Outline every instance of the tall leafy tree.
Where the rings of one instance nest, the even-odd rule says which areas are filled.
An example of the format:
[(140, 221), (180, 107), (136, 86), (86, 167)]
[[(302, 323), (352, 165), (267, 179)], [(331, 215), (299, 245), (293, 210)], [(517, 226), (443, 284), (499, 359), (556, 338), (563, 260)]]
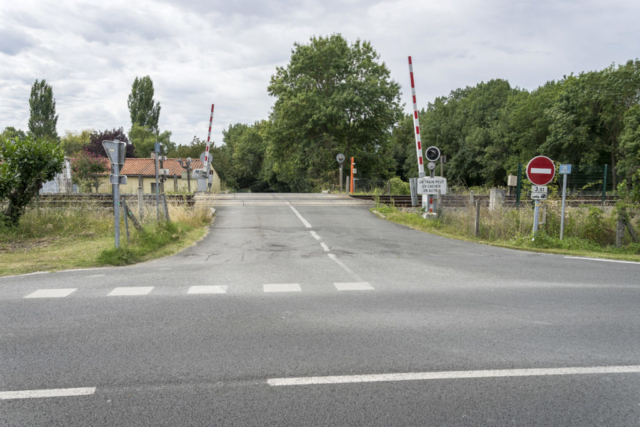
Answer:
[(153, 132), (158, 132), (158, 124), (161, 107), (159, 102), (154, 102), (154, 89), (152, 80), (148, 75), (141, 78), (136, 77), (133, 83), (131, 92), (128, 98), (128, 106), (130, 113), (132, 127), (138, 125)]
[(133, 144), (129, 140), (123, 128), (115, 128), (111, 130), (108, 129), (100, 132), (93, 132), (90, 136), (90, 140), (85, 150), (96, 156), (106, 157), (106, 153), (102, 143), (105, 140), (113, 141), (114, 140), (118, 140), (126, 143), (126, 157), (129, 158), (136, 157), (136, 155)]
[(168, 153), (176, 150), (176, 144), (170, 140), (172, 133), (169, 131), (158, 133), (142, 126), (135, 124), (129, 134), (130, 139), (137, 157), (149, 157), (151, 152), (154, 151), (155, 145), (156, 142), (160, 143), (162, 148), (162, 153)]
[(35, 81), (32, 87), (29, 101), (30, 109), (30, 117), (28, 123), (30, 133), (36, 138), (58, 141), (58, 135), (56, 129), (58, 117), (56, 114), (56, 104), (51, 87), (44, 79), (41, 81)]
[(276, 98), (267, 135), (268, 145), (265, 153), (277, 181), (287, 183), (290, 189), (296, 191), (307, 191), (322, 185), (335, 182), (337, 167), (334, 156), (340, 152), (358, 158), (358, 168), (360, 176), (382, 177), (394, 174), (394, 160), (389, 154), (391, 129), (402, 116), (399, 85), (390, 78), (390, 72), (370, 43), (360, 41), (350, 44), (338, 33), (328, 37), (313, 37), (308, 44), (295, 44), (289, 64), (285, 67), (278, 67), (268, 87), (268, 93)]
[(85, 129), (79, 133), (75, 132), (67, 131), (65, 135), (61, 139), (60, 145), (64, 152), (66, 156), (72, 156), (77, 153), (84, 151), (90, 143), (92, 134), (95, 133), (92, 129)]

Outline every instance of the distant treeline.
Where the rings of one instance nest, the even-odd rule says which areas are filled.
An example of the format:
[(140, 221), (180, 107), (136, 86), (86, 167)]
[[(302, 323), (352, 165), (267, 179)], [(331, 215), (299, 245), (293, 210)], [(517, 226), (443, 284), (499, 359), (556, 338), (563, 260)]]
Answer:
[[(360, 178), (387, 179), (397, 175), (404, 180), (417, 175), (413, 118), (401, 111), (399, 85), (390, 79), (388, 70), (367, 42), (348, 45), (340, 35), (327, 38), (314, 38), (309, 45), (296, 45), (288, 68), (279, 68), (272, 79), (268, 92), (277, 99), (269, 119), (249, 125), (233, 124), (224, 133), (224, 145), (213, 150), (214, 164), (229, 186), (254, 191), (311, 191), (337, 184), (337, 164), (334, 159), (339, 152), (355, 157)], [(614, 185), (636, 173), (640, 160), (640, 61), (634, 60), (622, 65), (612, 65), (600, 71), (585, 72), (549, 82), (532, 91), (512, 87), (507, 80), (497, 79), (453, 91), (447, 96), (439, 97), (419, 113), (423, 149), (434, 144), (448, 157), (444, 175), (453, 183), (472, 186), (479, 185), (504, 186), (508, 175), (516, 173), (518, 163), (527, 163), (534, 155), (545, 155), (559, 162), (586, 165), (609, 165)]]

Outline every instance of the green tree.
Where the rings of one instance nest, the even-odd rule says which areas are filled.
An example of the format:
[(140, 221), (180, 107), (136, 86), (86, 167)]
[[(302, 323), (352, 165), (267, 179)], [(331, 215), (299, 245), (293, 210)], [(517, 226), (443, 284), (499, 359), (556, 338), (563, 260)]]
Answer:
[(91, 129), (86, 129), (78, 133), (79, 132), (66, 131), (65, 135), (61, 139), (60, 145), (64, 152), (66, 156), (72, 156), (79, 152), (82, 152), (89, 144), (91, 140), (91, 136), (95, 131)]
[(38, 193), (44, 183), (54, 178), (56, 174), (62, 172), (64, 161), (64, 155), (62, 150), (55, 141), (48, 139), (38, 140), (31, 135), (25, 138), (12, 140), (6, 139), (0, 139), (0, 204), (5, 206), (0, 218), (6, 225), (16, 225), (30, 202)]
[(71, 164), (73, 183), (79, 185), (83, 191), (90, 192), (94, 186), (97, 193), (98, 192), (100, 183), (100, 176), (108, 171), (107, 162), (107, 158), (98, 156), (88, 150), (84, 150), (77, 153)]
[(269, 184), (286, 183), (292, 191), (308, 191), (316, 187), (336, 182), (337, 173), (336, 154), (342, 152), (348, 157), (353, 156), (357, 158), (359, 176), (376, 178), (394, 175), (394, 161), (389, 152), (391, 129), (402, 116), (399, 85), (390, 78), (390, 72), (370, 43), (358, 41), (350, 45), (340, 34), (327, 37), (313, 37), (307, 45), (295, 43), (289, 65), (285, 67), (278, 67), (268, 88), (268, 93), (276, 98), (271, 117), (271, 123), (265, 135), (268, 142), (266, 150), (267, 163), (272, 170)]
[(129, 139), (133, 145), (136, 157), (142, 158), (149, 157), (154, 148), (156, 141), (161, 144), (163, 153), (168, 153), (174, 151), (176, 148), (176, 144), (170, 140), (172, 133), (169, 131), (159, 132), (134, 124), (129, 134)]
[[(194, 136), (191, 142), (187, 145), (178, 145), (171, 151), (166, 154), (169, 157), (176, 158), (180, 158), (187, 159), (185, 158), (199, 159), (201, 153), (205, 151), (206, 146), (206, 142), (199, 139), (198, 137)], [(212, 146), (214, 145), (212, 142)]]
[(56, 129), (58, 117), (56, 114), (56, 105), (51, 86), (43, 79), (42, 81), (35, 81), (32, 87), (29, 101), (30, 109), (30, 117), (28, 123), (30, 133), (36, 138), (43, 138), (51, 140), (58, 141), (58, 135)]
[(128, 106), (130, 113), (132, 128), (137, 125), (143, 128), (149, 129), (153, 132), (158, 132), (158, 124), (161, 107), (159, 102), (154, 102), (154, 89), (152, 79), (148, 76), (140, 78), (136, 77), (133, 83), (131, 92), (128, 98)]
[(13, 127), (6, 127), (2, 133), (0, 133), (0, 139), (7, 139), (11, 140), (16, 139), (22, 139), (26, 138), (27, 134), (23, 131), (15, 128)]

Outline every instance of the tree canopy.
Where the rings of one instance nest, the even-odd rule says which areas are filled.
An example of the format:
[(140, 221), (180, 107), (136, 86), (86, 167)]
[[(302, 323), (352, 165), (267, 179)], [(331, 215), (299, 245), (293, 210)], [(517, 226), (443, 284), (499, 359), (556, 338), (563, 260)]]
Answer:
[(128, 106), (130, 113), (132, 128), (136, 125), (154, 132), (158, 132), (158, 124), (161, 108), (160, 103), (154, 101), (154, 89), (152, 80), (148, 75), (141, 78), (136, 77), (133, 83), (131, 92), (128, 98)]
[(56, 104), (51, 87), (44, 79), (41, 81), (35, 81), (32, 87), (29, 101), (30, 111), (30, 117), (28, 123), (28, 127), (31, 134), (36, 138), (47, 139), (57, 141), (58, 137), (56, 129), (58, 117), (56, 114)]

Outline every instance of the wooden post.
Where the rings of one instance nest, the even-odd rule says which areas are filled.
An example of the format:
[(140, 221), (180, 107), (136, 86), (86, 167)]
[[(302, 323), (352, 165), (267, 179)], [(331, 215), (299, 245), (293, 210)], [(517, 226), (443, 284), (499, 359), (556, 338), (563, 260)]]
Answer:
[(124, 218), (127, 241), (128, 244), (130, 241), (130, 236), (128, 222), (128, 208), (126, 203), (126, 199), (123, 195), (122, 200), (122, 206), (124, 210)]
[(166, 221), (170, 221), (169, 213), (168, 211), (168, 207), (166, 199), (166, 196), (163, 192), (162, 196), (164, 208), (165, 218)]
[(622, 240), (624, 236), (625, 228), (625, 223), (622, 217), (619, 216), (617, 220), (616, 235), (616, 239), (615, 243), (616, 247), (621, 247), (622, 245)]
[(174, 192), (177, 193), (178, 193), (178, 176), (176, 175), (174, 175)]
[(474, 206), (474, 193), (472, 189), (470, 192), (469, 198), (470, 204), (470, 206)]
[(475, 204), (475, 212), (474, 233), (474, 237), (478, 237), (479, 233), (480, 219), (480, 201), (476, 201)]
[(144, 190), (143, 186), (144, 182), (142, 176), (139, 176), (138, 183), (138, 205), (140, 221), (144, 220), (143, 219), (144, 209)]

